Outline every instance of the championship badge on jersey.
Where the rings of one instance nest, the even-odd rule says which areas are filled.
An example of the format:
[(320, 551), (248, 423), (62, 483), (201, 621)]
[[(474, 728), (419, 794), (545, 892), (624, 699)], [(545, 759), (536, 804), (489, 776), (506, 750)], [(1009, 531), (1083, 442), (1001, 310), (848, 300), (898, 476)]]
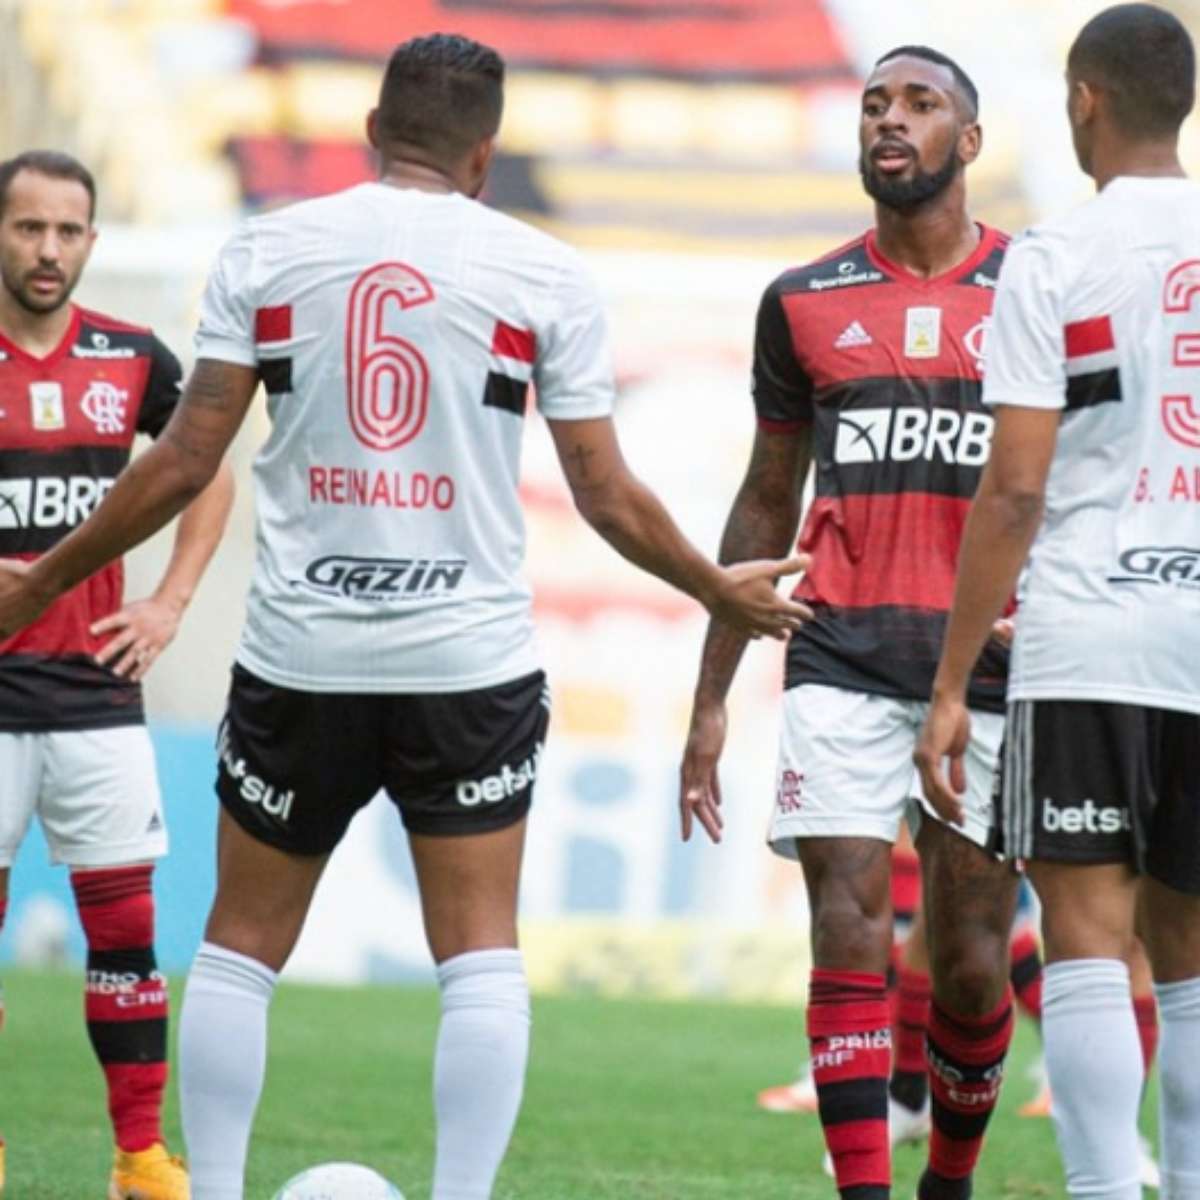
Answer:
[(29, 388), (31, 407), (31, 421), (34, 429), (41, 431), (53, 431), (65, 428), (65, 415), (62, 385), (56, 381), (39, 381), (30, 383)]
[(937, 307), (910, 307), (906, 311), (905, 346), (905, 357), (920, 359), (935, 358), (940, 354), (941, 323), (942, 310)]

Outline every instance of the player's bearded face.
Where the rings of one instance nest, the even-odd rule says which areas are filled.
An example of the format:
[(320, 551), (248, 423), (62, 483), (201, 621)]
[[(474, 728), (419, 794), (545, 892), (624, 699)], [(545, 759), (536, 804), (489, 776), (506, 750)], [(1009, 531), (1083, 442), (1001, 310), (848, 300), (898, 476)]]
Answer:
[(82, 185), (72, 180), (54, 179), (23, 170), (12, 180), (0, 222), (0, 280), (7, 295), (26, 311), (39, 316), (55, 312), (68, 302), (86, 263), (95, 236), (91, 225), (90, 200)]
[(864, 151), (860, 156), (859, 168), (864, 188), (869, 196), (878, 203), (901, 213), (910, 213), (942, 194), (952, 183), (961, 169), (956, 144), (951, 144), (941, 165), (932, 171), (925, 169), (918, 158), (914, 157), (911, 169), (901, 175), (883, 173), (874, 161), (874, 151)]

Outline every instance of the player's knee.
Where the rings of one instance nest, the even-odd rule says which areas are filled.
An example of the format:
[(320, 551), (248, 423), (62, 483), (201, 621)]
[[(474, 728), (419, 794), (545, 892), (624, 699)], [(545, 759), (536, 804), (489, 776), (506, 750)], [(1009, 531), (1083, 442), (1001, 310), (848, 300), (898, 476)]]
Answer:
[(218, 904), (211, 914), (205, 930), (205, 941), (250, 958), (277, 972), (282, 970), (296, 943), (303, 920), (303, 914), (296, 918), (287, 913), (277, 921), (272, 919), (272, 914), (233, 907), (223, 907)]
[(890, 917), (886, 907), (871, 903), (869, 898), (848, 889), (839, 889), (832, 894), (821, 897), (815, 905), (812, 918), (812, 946), (815, 965), (837, 969), (885, 970), (891, 938)]
[(1007, 939), (987, 930), (963, 929), (963, 936), (954, 938), (935, 953), (932, 959), (934, 994), (942, 1006), (962, 1016), (981, 1016), (993, 1011), (1002, 998), (1008, 984)]

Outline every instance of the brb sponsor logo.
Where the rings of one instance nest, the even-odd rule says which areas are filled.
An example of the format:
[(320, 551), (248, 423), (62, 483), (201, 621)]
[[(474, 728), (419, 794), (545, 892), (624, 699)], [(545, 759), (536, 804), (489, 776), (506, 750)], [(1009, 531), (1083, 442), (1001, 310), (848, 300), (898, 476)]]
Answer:
[(495, 804), (514, 797), (530, 788), (536, 780), (544, 743), (538, 743), (531, 755), (518, 765), (504, 764), (500, 771), (477, 780), (459, 781), (456, 787), (456, 800), (465, 807), (475, 807), (483, 803)]
[(436, 596), (447, 596), (456, 591), (466, 571), (466, 560), (457, 558), (431, 559), (392, 559), (329, 555), (311, 562), (305, 573), (304, 585), (323, 594), (381, 602), (425, 599)]
[(1042, 809), (1042, 826), (1047, 833), (1085, 834), (1114, 834), (1131, 830), (1131, 819), (1128, 810), (1114, 806), (1101, 806), (1088, 797), (1081, 805), (1066, 805), (1058, 806), (1049, 798), (1044, 798)]
[(230, 742), (227, 723), (222, 723), (218, 740), (218, 754), (220, 766), (237, 785), (240, 798), (250, 804), (261, 806), (262, 810), (282, 823), (286, 823), (289, 819), (294, 799), (294, 790), (282, 791), (275, 785), (250, 772), (247, 768), (245, 760), (234, 755)]
[(893, 408), (866, 408), (839, 413), (835, 446), (835, 461), (844, 464), (880, 462), (906, 462), (921, 459), (971, 467), (983, 467), (988, 457), (995, 420), (989, 414), (970, 412), (964, 414), (948, 409), (927, 410), (912, 405)]
[(99, 478), (89, 476), (47, 477), (0, 479), (0, 529), (54, 529), (64, 527), (72, 528), (82, 523), (98, 505), (114, 482), (113, 477)]
[(1122, 573), (1109, 576), (1109, 583), (1132, 583), (1200, 590), (1200, 550), (1186, 547), (1135, 547), (1123, 551), (1118, 560)]

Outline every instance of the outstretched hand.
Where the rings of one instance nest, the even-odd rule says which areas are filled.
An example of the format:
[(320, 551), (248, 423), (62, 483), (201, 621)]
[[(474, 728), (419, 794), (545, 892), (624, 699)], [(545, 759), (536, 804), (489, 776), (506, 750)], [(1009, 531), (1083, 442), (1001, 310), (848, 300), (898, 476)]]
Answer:
[(812, 610), (805, 605), (780, 596), (775, 589), (779, 578), (806, 570), (811, 560), (809, 555), (798, 554), (787, 559), (773, 560), (755, 560), (733, 564), (720, 569), (721, 578), (708, 608), (715, 619), (752, 638), (763, 636), (784, 640), (813, 617)]
[[(965, 822), (965, 813), (961, 797), (966, 793), (966, 775), (964, 758), (970, 739), (971, 724), (969, 711), (964, 700), (933, 698), (914, 755), (914, 761), (920, 773), (924, 796), (942, 818), (952, 824), (962, 826)], [(948, 774), (945, 766), (949, 759)]]
[(726, 736), (726, 711), (724, 704), (697, 703), (693, 713), (680, 774), (681, 837), (684, 842), (690, 841), (694, 822), (698, 822), (705, 830), (713, 843), (720, 843), (723, 825), (720, 787), (717, 767)]

